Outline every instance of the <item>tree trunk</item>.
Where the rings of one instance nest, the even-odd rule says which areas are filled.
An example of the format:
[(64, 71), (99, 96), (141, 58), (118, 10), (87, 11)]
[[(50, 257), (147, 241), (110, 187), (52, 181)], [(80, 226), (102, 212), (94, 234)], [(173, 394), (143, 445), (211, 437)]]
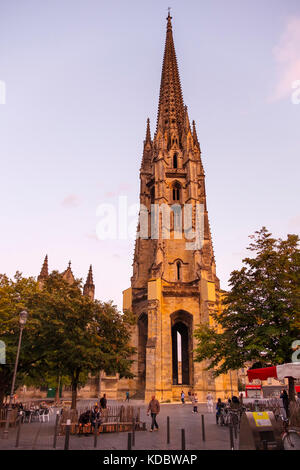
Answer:
[(72, 382), (72, 400), (71, 409), (76, 409), (77, 399), (77, 386), (78, 388), (77, 382)]
[(56, 390), (55, 399), (56, 403), (59, 403), (60, 401), (60, 384), (61, 380), (60, 375), (58, 375), (57, 382)]
[(74, 374), (72, 380), (71, 387), (72, 385), (72, 402), (71, 409), (76, 409), (77, 399), (77, 395), (78, 385), (80, 370), (77, 369)]
[(3, 370), (5, 371), (0, 371), (0, 407), (2, 406), (3, 402), (3, 401), (8, 394), (9, 392), (9, 388), (12, 378), (11, 374), (6, 370), (7, 371)]
[(292, 377), (288, 377), (288, 389), (289, 401), (295, 401), (295, 379)]
[(5, 397), (5, 393), (4, 389), (0, 389), (0, 408), (3, 406), (3, 402)]

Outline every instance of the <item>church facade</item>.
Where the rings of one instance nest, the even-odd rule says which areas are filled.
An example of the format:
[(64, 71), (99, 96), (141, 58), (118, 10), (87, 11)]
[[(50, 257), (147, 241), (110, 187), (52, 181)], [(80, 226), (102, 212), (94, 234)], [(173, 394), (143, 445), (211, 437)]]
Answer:
[[(211, 314), (221, 312), (223, 294), (217, 274), (207, 207), (204, 170), (202, 162), (200, 145), (194, 121), (190, 122), (187, 108), (184, 104), (173, 38), (172, 19), (169, 13), (167, 20), (167, 28), (161, 80), (156, 130), (152, 139), (149, 118), (147, 124), (140, 174), (140, 218), (135, 246), (131, 286), (123, 294), (123, 309), (132, 311), (136, 318), (136, 324), (132, 329), (132, 344), (136, 349), (132, 370), (135, 379), (119, 379), (119, 375), (109, 376), (100, 371), (98, 376), (90, 377), (86, 386), (79, 390), (78, 397), (96, 397), (105, 392), (110, 399), (124, 399), (128, 390), (131, 397), (148, 400), (154, 393), (160, 401), (179, 400), (181, 390), (197, 392), (199, 401), (205, 401), (207, 393), (211, 392), (215, 398), (224, 398), (237, 393), (237, 373), (233, 372), (216, 378), (206, 370), (207, 364), (195, 362), (193, 350), (196, 346), (194, 335), (197, 326), (204, 322), (211, 323)], [(95, 288), (91, 266), (83, 290), (83, 295), (87, 295), (94, 299)], [(38, 280), (41, 286), (48, 275), (48, 257), (46, 256)], [(62, 276), (70, 283), (75, 282), (70, 263)], [(64, 398), (71, 395), (70, 390), (64, 390)]]
[[(137, 323), (133, 330), (132, 342), (137, 351), (133, 368), (136, 379), (119, 381), (119, 392), (122, 396), (127, 388), (131, 395), (148, 400), (153, 393), (161, 401), (178, 399), (182, 390), (197, 392), (199, 400), (205, 400), (208, 391), (221, 398), (237, 391), (237, 376), (233, 373), (215, 378), (206, 369), (207, 364), (195, 362), (193, 356), (195, 345), (194, 331), (201, 322), (211, 322), (211, 314), (220, 312), (222, 307), (222, 293), (217, 275), (206, 201), (205, 176), (195, 122), (190, 123), (188, 112), (183, 99), (174, 43), (171, 17), (169, 13), (167, 20), (167, 28), (160, 91), (156, 131), (152, 139), (148, 118), (140, 175), (140, 197), (141, 211), (135, 247), (131, 285), (123, 294), (123, 308), (131, 310), (136, 317)], [(190, 234), (194, 234), (194, 244), (191, 238)], [(183, 222), (189, 223), (187, 230)]]

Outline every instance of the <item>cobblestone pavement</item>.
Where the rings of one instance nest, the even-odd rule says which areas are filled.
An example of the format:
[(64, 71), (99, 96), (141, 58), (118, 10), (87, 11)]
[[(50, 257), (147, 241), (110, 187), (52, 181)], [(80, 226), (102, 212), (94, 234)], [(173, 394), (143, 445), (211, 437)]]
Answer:
[[(147, 407), (143, 402), (131, 401), (130, 405), (141, 406), (141, 421), (145, 421), (147, 425), (147, 431), (136, 431), (135, 436), (135, 445), (132, 450), (181, 450), (181, 429), (185, 429), (186, 450), (230, 450), (229, 428), (217, 426), (215, 422), (215, 413), (208, 414), (205, 404), (199, 404), (198, 408), (199, 414), (192, 413), (192, 404), (161, 404), (161, 411), (157, 419), (159, 426), (159, 430), (155, 432), (149, 432), (151, 420), (146, 414)], [(51, 414), (49, 423), (24, 423), (21, 428), (19, 449), (34, 449), (53, 449), (53, 442), (55, 414)], [(97, 450), (127, 450), (128, 432), (119, 433), (106, 433), (98, 436)], [(94, 450), (94, 436), (70, 436), (70, 450)], [(3, 428), (0, 428), (0, 450), (15, 449), (16, 437), (16, 429), (11, 427), (7, 441), (2, 439)], [(201, 413), (205, 418), (205, 426), (206, 442), (202, 441)], [(57, 436), (57, 449), (64, 449), (64, 436)], [(170, 444), (167, 444), (167, 416), (170, 416)], [(86, 406), (90, 401), (82, 401), (78, 403), (78, 407)], [(235, 440), (235, 448), (238, 448), (238, 442)], [(115, 405), (122, 403), (108, 402)], [(95, 400), (90, 402), (93, 404)]]

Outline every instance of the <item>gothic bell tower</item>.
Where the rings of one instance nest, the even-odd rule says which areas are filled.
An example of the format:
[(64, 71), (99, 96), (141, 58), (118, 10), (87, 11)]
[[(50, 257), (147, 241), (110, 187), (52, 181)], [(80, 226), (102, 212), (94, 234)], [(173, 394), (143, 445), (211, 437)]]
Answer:
[[(205, 177), (195, 122), (190, 122), (187, 108), (184, 104), (173, 38), (171, 17), (169, 12), (167, 19), (167, 28), (160, 91), (156, 131), (152, 140), (149, 118), (147, 122), (146, 135), (140, 172), (140, 197), (141, 211), (135, 247), (131, 288), (124, 292), (123, 307), (132, 311), (136, 316), (137, 324), (133, 332), (133, 343), (137, 351), (133, 368), (134, 380), (120, 382), (120, 390), (128, 388), (138, 397), (148, 399), (154, 392), (161, 401), (178, 398), (182, 389), (196, 391), (200, 400), (205, 398), (208, 390), (221, 397), (230, 392), (230, 386), (226, 375), (215, 380), (205, 369), (206, 364), (193, 362), (193, 350), (195, 346), (194, 331), (201, 322), (209, 322), (211, 313), (221, 311), (221, 291), (217, 276), (206, 202)], [(201, 230), (201, 243), (193, 243), (189, 233), (198, 236)], [(184, 224), (189, 209), (191, 227), (186, 232)], [(202, 210), (198, 220), (198, 208)]]

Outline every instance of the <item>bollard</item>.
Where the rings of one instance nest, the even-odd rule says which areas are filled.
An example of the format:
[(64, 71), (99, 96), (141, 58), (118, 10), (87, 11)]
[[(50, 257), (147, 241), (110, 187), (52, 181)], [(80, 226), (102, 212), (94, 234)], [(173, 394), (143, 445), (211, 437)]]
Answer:
[(131, 440), (131, 433), (128, 433), (128, 441), (127, 450), (131, 450), (132, 449)]
[(133, 417), (132, 430), (132, 446), (135, 446), (135, 420)]
[(171, 417), (167, 416), (167, 444), (170, 444), (170, 418)]
[(19, 416), (18, 425), (16, 440), (16, 442), (15, 447), (18, 448), (19, 444), (20, 435), (21, 427), (22, 415), (22, 411), (21, 411)]
[(263, 450), (268, 450), (268, 442), (265, 440), (262, 441), (263, 445)]
[(232, 424), (230, 422), (229, 427), (230, 443), (230, 449), (233, 450), (234, 450), (234, 445), (233, 430)]
[(54, 431), (53, 448), (56, 449), (57, 440), (58, 426), (60, 416), (60, 412), (58, 410), (56, 413), (56, 418)]
[(204, 415), (201, 415), (202, 423), (202, 440), (204, 443), (206, 439), (205, 438), (205, 428)]
[(185, 429), (182, 429), (181, 432), (181, 440), (182, 444), (181, 448), (182, 450), (186, 450), (185, 435)]
[(95, 423), (94, 438), (94, 448), (97, 448), (97, 443), (98, 433), (99, 423), (97, 422)]
[(71, 420), (69, 419), (67, 419), (65, 428), (65, 441), (64, 450), (69, 450), (69, 442), (70, 436)]
[(32, 450), (35, 450), (38, 439), (41, 431), (42, 423), (41, 421), (39, 425), (39, 426), (35, 435), (32, 446)]
[(237, 435), (237, 426), (238, 425), (234, 424), (234, 436), (236, 440), (238, 436)]

